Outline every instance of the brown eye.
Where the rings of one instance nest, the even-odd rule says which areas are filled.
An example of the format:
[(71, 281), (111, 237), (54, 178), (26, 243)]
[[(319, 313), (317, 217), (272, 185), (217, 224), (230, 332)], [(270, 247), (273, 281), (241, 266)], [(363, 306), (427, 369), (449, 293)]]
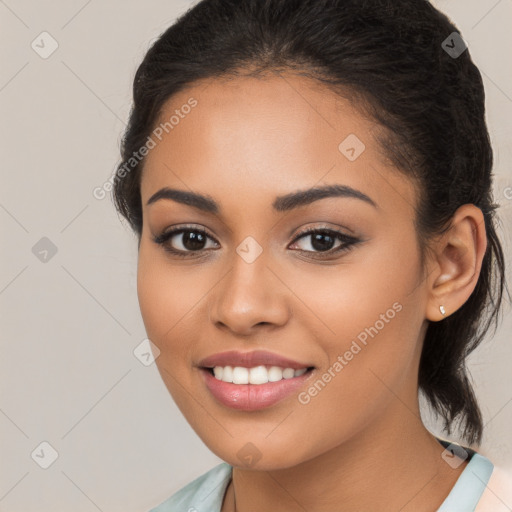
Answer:
[[(299, 252), (318, 254), (326, 253), (326, 255), (330, 255), (348, 250), (359, 240), (351, 236), (346, 235), (342, 232), (330, 229), (323, 229), (313, 228), (300, 233), (298, 237), (294, 240), (294, 245), (297, 245), (297, 240), (305, 240), (303, 247), (299, 248)], [(338, 246), (334, 245), (339, 241)]]
[(177, 256), (190, 256), (186, 253), (200, 253), (209, 248), (207, 245), (209, 239), (213, 240), (203, 228), (181, 227), (167, 231), (155, 237), (154, 238), (154, 242), (160, 245), (162, 245), (165, 250)]

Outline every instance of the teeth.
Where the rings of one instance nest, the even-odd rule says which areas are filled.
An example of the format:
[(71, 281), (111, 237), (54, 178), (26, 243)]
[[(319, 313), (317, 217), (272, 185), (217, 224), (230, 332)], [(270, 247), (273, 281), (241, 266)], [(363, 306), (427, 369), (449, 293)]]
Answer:
[[(244, 371), (248, 376), (248, 382), (251, 384), (262, 384), (268, 382), (268, 374), (267, 369), (263, 366), (258, 366), (249, 369), (243, 368)], [(241, 383), (234, 380), (234, 383)]]
[(293, 378), (294, 376), (294, 370), (290, 368), (287, 368), (283, 370), (283, 378), (286, 379)]
[(233, 383), (238, 384), (248, 384), (249, 382), (249, 372), (247, 368), (239, 367), (234, 367), (233, 370)]
[(307, 371), (307, 368), (296, 370), (292, 368), (283, 368), (276, 366), (267, 367), (262, 365), (250, 368), (226, 366), (225, 367), (217, 366), (213, 368), (215, 378), (222, 381), (237, 384), (264, 384), (270, 382), (276, 382), (283, 379), (288, 379), (302, 375)]

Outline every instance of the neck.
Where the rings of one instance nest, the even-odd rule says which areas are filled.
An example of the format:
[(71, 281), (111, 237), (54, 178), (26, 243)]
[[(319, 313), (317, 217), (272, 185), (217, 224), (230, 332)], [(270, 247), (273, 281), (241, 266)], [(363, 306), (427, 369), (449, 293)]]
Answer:
[(381, 512), (428, 512), (437, 509), (447, 496), (466, 465), (467, 461), (456, 469), (452, 468), (440, 457), (444, 449), (431, 433), (427, 431), (420, 419), (418, 403), (413, 409), (396, 399), (381, 421), (372, 424), (347, 441), (316, 457), (293, 467), (266, 471), (257, 471), (234, 467), (232, 480), (225, 496), (223, 512), (250, 512), (258, 510), (272, 510), (276, 512), (289, 512), (311, 510), (318, 512), (352, 512), (377, 509)]

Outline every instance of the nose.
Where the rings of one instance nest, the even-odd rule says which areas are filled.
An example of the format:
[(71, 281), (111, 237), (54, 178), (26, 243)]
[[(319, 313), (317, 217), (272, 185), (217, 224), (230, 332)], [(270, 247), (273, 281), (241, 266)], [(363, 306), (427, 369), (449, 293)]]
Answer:
[(237, 255), (233, 260), (233, 265), (210, 296), (209, 313), (210, 320), (217, 328), (227, 330), (241, 336), (250, 336), (263, 326), (267, 329), (282, 327), (288, 322), (291, 314), (291, 292), (275, 272), (267, 265), (267, 261), (263, 254), (250, 264)]

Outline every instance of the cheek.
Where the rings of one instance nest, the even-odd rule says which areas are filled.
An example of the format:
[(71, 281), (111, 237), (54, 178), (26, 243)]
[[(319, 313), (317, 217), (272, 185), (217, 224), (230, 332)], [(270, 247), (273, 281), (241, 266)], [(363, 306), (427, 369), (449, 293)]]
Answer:
[(364, 258), (334, 280), (326, 294), (337, 298), (322, 304), (326, 317), (336, 335), (329, 337), (331, 341), (326, 348), (331, 364), (340, 356), (346, 361), (345, 378), (356, 384), (359, 389), (354, 392), (363, 400), (370, 400), (372, 392), (376, 393), (387, 384), (398, 386), (400, 380), (409, 369), (415, 355), (418, 343), (417, 336), (422, 323), (420, 288), (418, 284), (420, 269), (415, 240), (413, 235), (400, 245), (386, 242), (365, 254)]
[(141, 312), (148, 336), (153, 336), (160, 348), (172, 348), (172, 344), (178, 347), (184, 345), (173, 341), (180, 338), (180, 332), (187, 323), (187, 314), (194, 314), (195, 308), (200, 307), (200, 300), (205, 294), (208, 289), (202, 289), (201, 281), (195, 278), (188, 268), (182, 267), (172, 267), (161, 252), (148, 247), (149, 243), (142, 242), (139, 253), (137, 275), (137, 293)]
[(148, 336), (162, 349), (161, 345), (166, 331), (171, 328), (174, 322), (175, 302), (175, 294), (168, 292), (173, 289), (163, 273), (160, 265), (151, 260), (150, 256), (142, 243), (139, 253), (137, 275), (137, 293), (142, 316)]
[[(187, 383), (190, 378), (189, 356), (190, 344), (183, 342), (184, 336), (182, 330), (186, 322), (187, 314), (197, 300), (188, 296), (190, 285), (187, 287), (179, 272), (171, 272), (168, 264), (154, 251), (147, 249), (142, 242), (140, 247), (137, 274), (137, 291), (140, 309), (148, 338), (159, 348), (160, 353), (155, 362), (163, 381), (174, 400), (178, 403), (183, 402), (182, 389), (178, 383)], [(187, 405), (181, 403), (180, 408)]]
[[(415, 367), (418, 343), (418, 333), (422, 323), (420, 290), (418, 286), (419, 262), (413, 240), (409, 247), (398, 249), (390, 245), (365, 254), (364, 259), (356, 256), (335, 272), (331, 269), (316, 270), (314, 274), (303, 272), (300, 280), (295, 280), (294, 291), (308, 307), (295, 317), (302, 331), (314, 333), (316, 344), (323, 354), (323, 363), (317, 376), (301, 394), (293, 418), (282, 431), (287, 437), (274, 436), (264, 439), (266, 443), (276, 444), (268, 452), (275, 450), (282, 454), (289, 449), (299, 460), (333, 447), (356, 434), (380, 414), (404, 392), (410, 397), (415, 394)], [(317, 433), (314, 443), (297, 443), (305, 430)], [(257, 436), (257, 428), (250, 434)]]
[[(411, 321), (417, 329), (417, 317), (407, 320), (405, 310), (421, 308), (418, 302), (420, 267), (414, 234), (404, 233), (402, 238), (391, 233), (371, 241), (368, 248), (362, 248), (347, 255), (336, 266), (317, 266), (306, 264), (288, 269), (284, 267), (279, 270), (284, 282), (293, 283), (293, 293), (299, 300), (294, 301), (296, 313), (294, 321), (300, 323), (303, 331), (314, 329), (317, 339), (331, 359), (336, 355), (349, 349), (351, 340), (358, 338), (363, 342), (374, 334), (380, 339), (394, 329)], [(403, 334), (397, 334), (387, 341), (387, 349), (392, 351), (400, 345)]]
[[(148, 338), (161, 350), (155, 362), (164, 383), (175, 402), (186, 417), (192, 419), (197, 412), (193, 408), (194, 400), (190, 400), (190, 392), (193, 388), (190, 361), (192, 344), (188, 341), (194, 338), (194, 332), (190, 332), (191, 324), (187, 315), (193, 314), (200, 298), (205, 292), (196, 288), (187, 273), (179, 269), (173, 271), (163, 256), (142, 241), (139, 253), (137, 275), (137, 291), (140, 309)], [(195, 333), (202, 327), (194, 322)]]
[(408, 387), (414, 388), (414, 379), (409, 377), (415, 374), (414, 357), (414, 330), (410, 325), (415, 323), (417, 315), (415, 308), (397, 304), (388, 309), (376, 307), (375, 312), (384, 313), (387, 323), (379, 318), (367, 322), (365, 328), (354, 328), (349, 314), (340, 317), (333, 326), (337, 333), (336, 341), (330, 343), (322, 340), (324, 352), (327, 356), (328, 362), (319, 369), (317, 374), (294, 400), (293, 414), (287, 417), (285, 412), (272, 418), (267, 424), (234, 423), (229, 427), (235, 437), (253, 442), (265, 454), (267, 467), (288, 467), (326, 452), (357, 436), (373, 423), (388, 410), (404, 408), (403, 403), (412, 395)]

